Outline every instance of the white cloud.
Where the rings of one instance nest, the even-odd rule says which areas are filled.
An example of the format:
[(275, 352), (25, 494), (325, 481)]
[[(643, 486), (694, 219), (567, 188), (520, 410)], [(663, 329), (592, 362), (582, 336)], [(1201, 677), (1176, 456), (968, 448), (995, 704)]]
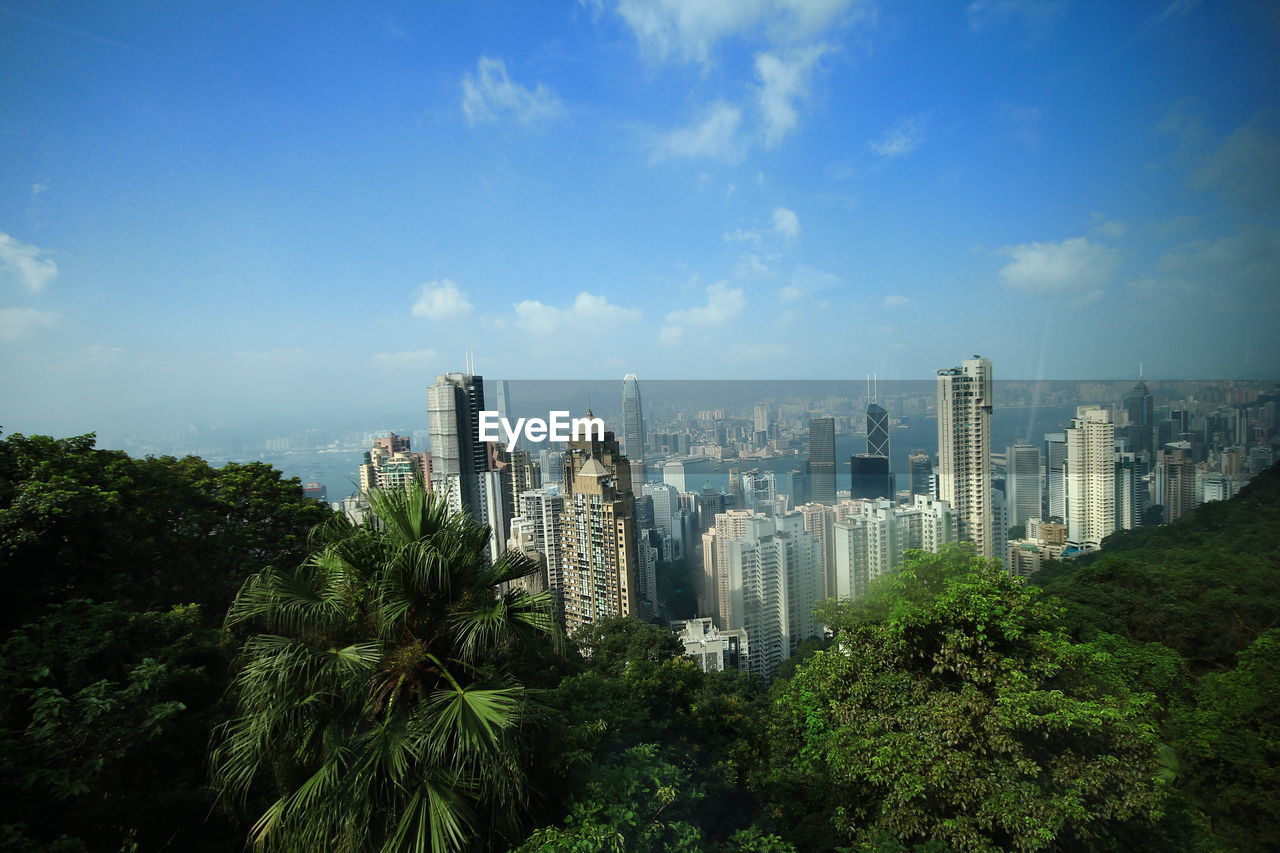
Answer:
[(1266, 125), (1259, 116), (1233, 130), (1220, 145), (1206, 156), (1192, 175), (1192, 185), (1198, 188), (1216, 189), (1251, 209), (1259, 211), (1271, 210), (1280, 205), (1280, 135)]
[(975, 32), (994, 26), (1013, 26), (1021, 30), (1027, 38), (1033, 40), (1046, 34), (1067, 11), (1068, 3), (1064, 0), (975, 0), (966, 7), (969, 28)]
[(682, 339), (684, 328), (689, 326), (716, 327), (722, 326), (739, 316), (746, 306), (745, 294), (741, 288), (732, 288), (724, 280), (708, 285), (706, 289), (706, 301), (704, 305), (677, 310), (667, 314), (660, 332), (660, 339), (668, 343)]
[(779, 290), (777, 295), (780, 302), (787, 304), (796, 302), (810, 295), (844, 285), (844, 280), (838, 276), (822, 269), (804, 264), (799, 264), (792, 274), (790, 283)]
[(433, 319), (443, 319), (461, 316), (470, 311), (472, 306), (456, 283), (448, 279), (443, 279), (438, 281), (427, 282), (420, 287), (418, 297), (411, 310), (412, 316)]
[(1096, 243), (1090, 243), (1086, 237), (1076, 237), (1057, 243), (1031, 243), (1001, 248), (996, 252), (1011, 259), (1000, 271), (1000, 276), (1009, 287), (1026, 292), (1041, 295), (1065, 294), (1078, 296), (1102, 289), (1106, 285), (1119, 262), (1118, 254), (1110, 248)]
[(372, 359), (376, 365), (385, 370), (428, 370), (436, 361), (436, 350), (428, 348), (429, 349), (394, 352), (385, 352), (373, 354)]
[(734, 273), (735, 277), (752, 278), (771, 278), (775, 276), (773, 269), (759, 256), (752, 253), (741, 258), (735, 268)]
[(897, 294), (884, 297), (883, 302), (884, 307), (889, 308), (895, 308), (904, 307), (913, 303), (910, 298)]
[(1201, 241), (1186, 244), (1166, 254), (1158, 263), (1158, 275), (1135, 284), (1139, 288), (1165, 294), (1215, 296), (1213, 301), (1226, 305), (1270, 304), (1274, 299), (1276, 282), (1280, 280), (1280, 230), (1259, 226), (1243, 228), (1240, 233), (1211, 242)]
[(928, 114), (921, 114), (903, 119), (889, 128), (878, 138), (869, 142), (868, 146), (873, 153), (885, 157), (898, 157), (908, 155), (921, 147), (925, 140), (925, 135), (928, 124)]
[(738, 229), (724, 233), (723, 238), (726, 242), (746, 242), (758, 245), (764, 242), (765, 238), (771, 236), (780, 238), (787, 241), (793, 241), (798, 237), (801, 231), (800, 221), (794, 211), (784, 207), (776, 207), (772, 213), (769, 228)]
[(817, 61), (828, 49), (823, 44), (784, 53), (770, 52), (758, 54), (755, 59), (756, 74), (760, 82), (756, 94), (764, 129), (764, 144), (766, 148), (774, 148), (798, 123), (797, 103), (808, 96), (811, 76)]
[(461, 107), (468, 123), (472, 125), (496, 122), (506, 117), (526, 125), (537, 124), (560, 116), (564, 111), (563, 103), (552, 89), (541, 83), (532, 90), (512, 81), (509, 76), (503, 59), (480, 57), (475, 74), (469, 72), (463, 75)]
[(578, 334), (615, 328), (622, 323), (637, 321), (642, 312), (609, 303), (606, 297), (585, 292), (579, 293), (570, 307), (561, 309), (535, 300), (525, 300), (514, 305), (516, 323), (534, 335)]
[(653, 61), (662, 61), (673, 57), (682, 61), (709, 62), (718, 42), (728, 37), (763, 37), (777, 44), (786, 44), (811, 38), (827, 27), (871, 17), (873, 10), (870, 3), (856, 0), (619, 0), (617, 10), (633, 32), (643, 54)]
[(787, 239), (794, 239), (798, 237), (801, 229), (798, 217), (793, 210), (783, 207), (777, 207), (772, 214), (772, 224), (775, 232)]
[(655, 163), (670, 157), (694, 158), (703, 157), (721, 160), (732, 163), (741, 161), (744, 155), (744, 147), (739, 135), (742, 113), (739, 108), (727, 102), (719, 101), (710, 106), (700, 118), (689, 126), (675, 129), (659, 136), (651, 147), (650, 162)]
[(23, 243), (4, 232), (0, 232), (0, 271), (15, 279), (33, 293), (39, 293), (58, 276), (58, 270), (54, 261), (37, 257), (43, 251), (34, 245)]
[(0, 309), (0, 339), (7, 340), (17, 340), (37, 329), (50, 326), (57, 320), (57, 315), (50, 312), (44, 312), (29, 308), (17, 307)]

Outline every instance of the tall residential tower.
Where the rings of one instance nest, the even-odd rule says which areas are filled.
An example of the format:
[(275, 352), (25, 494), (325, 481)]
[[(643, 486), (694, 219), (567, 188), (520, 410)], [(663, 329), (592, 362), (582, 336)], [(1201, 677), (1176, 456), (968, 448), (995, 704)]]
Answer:
[(939, 498), (949, 504), (956, 514), (958, 539), (973, 543), (979, 556), (1005, 558), (995, 553), (990, 452), (990, 421), (993, 403), (992, 366), (988, 359), (976, 355), (959, 366), (937, 371), (937, 402)]

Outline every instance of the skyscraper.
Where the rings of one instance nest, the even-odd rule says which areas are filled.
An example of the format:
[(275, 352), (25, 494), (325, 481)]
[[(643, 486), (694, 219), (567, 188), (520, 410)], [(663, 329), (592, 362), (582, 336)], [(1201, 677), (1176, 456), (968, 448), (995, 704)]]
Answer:
[(855, 498), (882, 498), (892, 500), (895, 496), (895, 487), (890, 460), (890, 429), (888, 412), (873, 400), (867, 406), (866, 413), (867, 453), (854, 455), (850, 460), (851, 478), (850, 497)]
[(488, 469), (486, 444), (479, 440), (479, 412), (485, 408), (483, 378), (472, 374), (449, 373), (437, 376), (435, 384), (427, 389), (428, 427), (431, 446), (433, 487), (445, 491), (453, 508), (465, 512), (479, 520), (484, 514), (480, 495), (479, 474)]
[(1006, 496), (1008, 509), (1009, 525), (1015, 527), (1024, 524), (1029, 518), (1041, 518), (1043, 500), (1041, 474), (1041, 454), (1038, 446), (1027, 442), (1019, 442), (1006, 450)]
[(932, 459), (928, 453), (920, 449), (911, 453), (908, 458), (910, 481), (910, 490), (912, 495), (922, 495), (931, 496), (933, 492), (933, 472)]
[(870, 402), (866, 410), (867, 454), (890, 458), (890, 432), (889, 415), (887, 411), (875, 402)]
[(937, 395), (939, 478), (939, 497), (953, 508), (956, 514), (959, 540), (973, 542), (979, 556), (994, 557), (993, 518), (990, 451), (990, 420), (993, 402), (991, 361), (976, 355), (959, 366), (937, 371)]
[(641, 578), (629, 465), (612, 431), (605, 431), (603, 440), (594, 437), (570, 441), (565, 453), (564, 501), (560, 522), (559, 587), (551, 586), (560, 601), (566, 630), (569, 634), (604, 616), (637, 615), (642, 602), (652, 603), (652, 578)]
[(1196, 506), (1199, 498), (1196, 482), (1194, 458), (1189, 442), (1179, 442), (1167, 446), (1157, 452), (1157, 491), (1163, 502), (1163, 523), (1171, 523)]
[(1067, 457), (1065, 471), (1068, 544), (1083, 550), (1095, 550), (1100, 547), (1104, 538), (1116, 529), (1116, 473), (1115, 428), (1109, 409), (1096, 406), (1081, 406), (1066, 433)]
[(1154, 416), (1153, 397), (1144, 381), (1140, 378), (1132, 390), (1122, 398), (1122, 405), (1127, 417), (1128, 424), (1126, 430), (1130, 438), (1130, 449), (1137, 454), (1150, 454), (1153, 450), (1155, 421)]
[(632, 478), (637, 487), (642, 485), (646, 480), (645, 449), (646, 438), (640, 390), (636, 374), (627, 374), (624, 378), (622, 395), (623, 429), (622, 451), (630, 462)]
[(889, 459), (884, 455), (856, 454), (851, 459), (851, 484), (850, 497), (856, 499), (860, 498), (873, 499), (893, 499), (895, 495), (894, 478), (890, 468)]
[(835, 433), (834, 417), (812, 418), (809, 423), (809, 471), (810, 501), (833, 506), (836, 496)]
[(1045, 435), (1045, 449), (1046, 471), (1045, 520), (1056, 519), (1060, 522), (1065, 522), (1066, 514), (1066, 488), (1065, 484), (1066, 444), (1066, 433), (1050, 433)]

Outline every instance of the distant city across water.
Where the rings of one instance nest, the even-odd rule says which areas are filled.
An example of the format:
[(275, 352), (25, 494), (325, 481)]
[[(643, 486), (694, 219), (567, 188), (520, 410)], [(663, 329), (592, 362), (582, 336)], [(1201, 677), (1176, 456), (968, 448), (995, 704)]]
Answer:
[[(303, 483), (317, 482), (326, 487), (329, 501), (337, 500), (358, 491), (358, 467), (362, 461), (363, 451), (328, 451), (301, 450), (262, 454), (251, 457), (237, 457), (235, 461), (264, 461), (281, 470), (285, 477), (298, 477)], [(1060, 431), (1075, 413), (1075, 406), (1035, 407), (995, 407), (991, 420), (992, 452), (1000, 453), (1018, 440), (1042, 441), (1045, 433)], [(909, 486), (908, 454), (920, 449), (934, 456), (937, 450), (936, 417), (931, 415), (907, 416), (891, 432), (891, 459), (898, 489), (905, 489)], [(690, 474), (686, 484), (692, 492), (707, 486), (727, 491), (729, 469), (773, 471), (776, 475), (778, 492), (787, 493), (786, 474), (802, 465), (807, 459), (806, 453), (765, 459), (729, 459), (712, 462), (708, 474)], [(847, 433), (837, 436), (837, 488), (849, 488), (849, 457), (866, 451), (865, 435)], [(650, 468), (650, 481), (660, 480), (660, 471)], [(425, 411), (422, 424), (413, 426), (425, 430)], [(231, 459), (213, 460), (216, 465)]]

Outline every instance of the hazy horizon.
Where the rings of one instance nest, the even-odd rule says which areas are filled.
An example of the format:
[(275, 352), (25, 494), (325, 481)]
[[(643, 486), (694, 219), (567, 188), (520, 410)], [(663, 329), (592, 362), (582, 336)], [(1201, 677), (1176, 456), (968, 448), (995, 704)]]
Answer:
[(470, 350), (482, 376), (739, 379), (924, 378), (977, 352), (993, 360), (996, 379), (1136, 379), (1257, 379), (1280, 377), (1280, 350), (1274, 342), (1280, 276), (1280, 12), (1265, 2), (1010, 0), (896, 5), (856, 0), (619, 0), (549, 3), (210, 6), (5, 2), (0, 12), (0, 422), (6, 432), (105, 432), (418, 411), (435, 374), (461, 370)]

